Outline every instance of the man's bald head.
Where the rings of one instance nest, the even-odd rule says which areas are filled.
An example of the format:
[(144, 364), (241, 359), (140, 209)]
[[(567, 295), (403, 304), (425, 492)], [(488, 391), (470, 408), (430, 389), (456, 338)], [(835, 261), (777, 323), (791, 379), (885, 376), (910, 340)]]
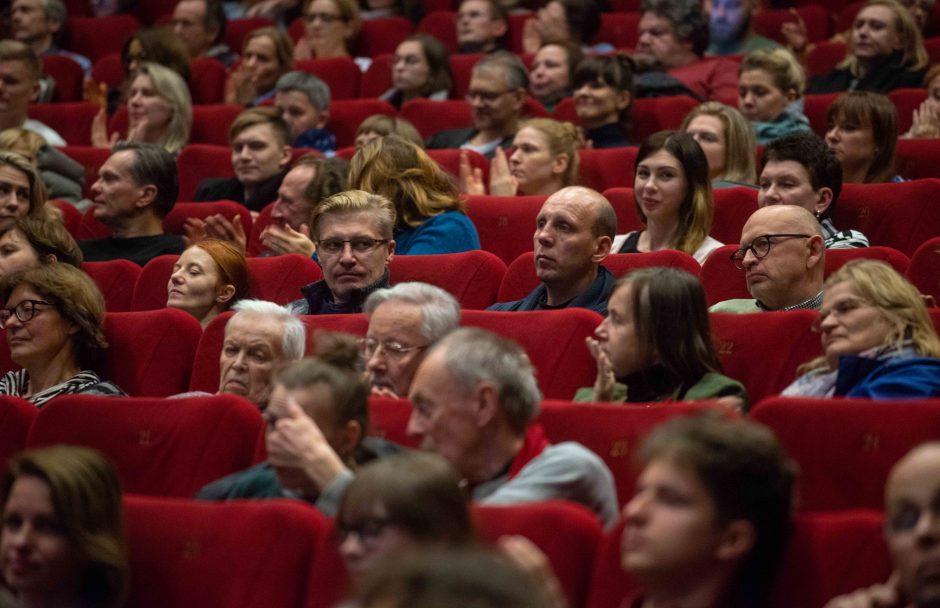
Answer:
[(617, 219), (615, 211), (610, 202), (598, 191), (582, 186), (569, 186), (557, 191), (546, 200), (546, 206), (549, 202), (582, 207), (590, 211), (593, 216), (592, 233), (594, 237), (606, 236), (613, 239), (617, 229)]
[(795, 205), (775, 205), (758, 209), (751, 216), (746, 223), (742, 231), (742, 244), (744, 240), (744, 236), (747, 232), (748, 226), (756, 221), (773, 228), (774, 232), (785, 233), (794, 233), (816, 235), (824, 237), (820, 224), (812, 213), (806, 209)]

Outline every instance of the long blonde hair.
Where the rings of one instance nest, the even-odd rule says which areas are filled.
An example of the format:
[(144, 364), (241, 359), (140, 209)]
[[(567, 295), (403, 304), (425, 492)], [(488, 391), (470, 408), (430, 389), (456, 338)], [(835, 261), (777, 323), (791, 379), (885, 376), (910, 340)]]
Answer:
[(757, 178), (755, 153), (756, 147), (756, 138), (753, 128), (738, 110), (716, 101), (710, 101), (701, 104), (688, 113), (683, 122), (680, 130), (685, 132), (693, 119), (702, 115), (714, 116), (720, 120), (724, 128), (726, 145), (725, 152), (725, 170), (720, 179), (751, 184), (756, 183)]
[(561, 174), (562, 186), (567, 187), (575, 184), (577, 179), (579, 166), (578, 141), (578, 130), (572, 123), (559, 121), (547, 118), (533, 118), (525, 121), (521, 124), (519, 130), (527, 127), (537, 130), (545, 136), (553, 160), (559, 156), (566, 155), (568, 161), (565, 171)]

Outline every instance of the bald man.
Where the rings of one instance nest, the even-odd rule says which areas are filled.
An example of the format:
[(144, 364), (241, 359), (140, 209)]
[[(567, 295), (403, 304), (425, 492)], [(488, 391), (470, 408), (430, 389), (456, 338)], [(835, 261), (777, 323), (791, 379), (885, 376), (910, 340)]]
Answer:
[(536, 273), (542, 283), (526, 297), (517, 301), (493, 304), (488, 310), (517, 311), (544, 310), (572, 307), (588, 308), (606, 316), (608, 299), (615, 280), (612, 274), (599, 264), (609, 255), (616, 230), (616, 215), (609, 201), (597, 191), (587, 188), (574, 186), (561, 189), (546, 200), (537, 217), (534, 238), (534, 254)]
[(743, 313), (803, 309), (819, 309), (821, 304), (825, 262), (824, 237), (819, 223), (810, 211), (794, 205), (776, 205), (759, 209), (749, 218), (742, 231), (740, 248), (735, 254), (735, 265), (744, 271), (748, 290), (754, 299), (734, 299), (720, 302), (711, 307), (710, 311)]
[(886, 484), (886, 513), (885, 536), (895, 570), (887, 583), (860, 590), (834, 599), (827, 604), (825, 608), (937, 608), (940, 604), (940, 518), (937, 507), (940, 497), (940, 442), (930, 442), (913, 449), (894, 466)]

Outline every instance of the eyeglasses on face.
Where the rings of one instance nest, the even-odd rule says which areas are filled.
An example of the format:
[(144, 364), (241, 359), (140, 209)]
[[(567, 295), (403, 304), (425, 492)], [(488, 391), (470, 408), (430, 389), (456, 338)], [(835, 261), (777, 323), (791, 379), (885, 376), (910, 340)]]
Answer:
[(396, 341), (391, 340), (387, 341), (381, 341), (371, 338), (359, 338), (357, 341), (364, 356), (370, 357), (374, 354), (381, 348), (387, 357), (395, 358), (402, 357), (412, 352), (427, 348), (428, 345), (406, 346)]
[(342, 544), (351, 534), (355, 534), (360, 541), (366, 545), (370, 545), (374, 543), (388, 526), (394, 523), (391, 519), (385, 518), (369, 518), (353, 523), (349, 523), (337, 522), (335, 532), (335, 538), (337, 545)]
[(40, 306), (52, 307), (53, 305), (47, 302), (39, 300), (23, 300), (13, 307), (7, 308), (0, 308), (0, 328), (6, 328), (9, 320), (13, 315), (22, 323), (26, 323), (32, 320), (38, 312), (41, 312)]
[(345, 249), (347, 242), (354, 253), (361, 254), (371, 253), (378, 246), (389, 242), (385, 239), (376, 239), (368, 237), (357, 237), (352, 239), (344, 239), (332, 238), (316, 241), (317, 249), (320, 254), (335, 255), (341, 254)]
[(811, 235), (803, 234), (780, 233), (776, 234), (767, 234), (756, 237), (749, 246), (742, 247), (733, 253), (730, 257), (737, 269), (744, 269), (744, 260), (748, 251), (752, 252), (755, 258), (762, 259), (768, 255), (772, 247), (776, 243), (775, 239), (811, 238)]
[(478, 99), (482, 102), (490, 104), (496, 102), (499, 98), (513, 91), (509, 90), (499, 92), (471, 90), (466, 93), (465, 100), (471, 103)]

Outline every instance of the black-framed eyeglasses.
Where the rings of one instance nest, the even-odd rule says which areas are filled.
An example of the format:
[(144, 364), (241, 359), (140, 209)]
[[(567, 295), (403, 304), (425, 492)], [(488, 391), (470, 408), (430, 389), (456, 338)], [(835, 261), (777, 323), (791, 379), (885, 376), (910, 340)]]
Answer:
[(471, 90), (466, 93), (465, 100), (471, 103), (478, 99), (484, 103), (493, 103), (506, 94), (513, 92), (512, 90), (508, 90), (500, 92), (484, 91), (477, 91)]
[(387, 357), (396, 358), (403, 357), (409, 353), (427, 348), (430, 345), (406, 346), (394, 340), (385, 341), (381, 341), (371, 338), (364, 337), (357, 340), (361, 351), (365, 357), (370, 357), (374, 354), (381, 348)]
[(15, 316), (21, 323), (26, 323), (33, 319), (37, 313), (42, 311), (37, 306), (41, 306), (54, 307), (51, 303), (39, 300), (23, 300), (13, 307), (7, 308), (0, 308), (0, 328), (6, 328), (9, 320), (11, 316)]
[(766, 257), (769, 253), (773, 245), (777, 243), (773, 239), (811, 238), (812, 235), (789, 233), (780, 233), (776, 234), (767, 234), (756, 237), (749, 246), (742, 247), (731, 254), (730, 258), (737, 269), (744, 270), (744, 260), (748, 251), (752, 252), (755, 258), (760, 259)]
[(349, 244), (354, 253), (363, 254), (369, 253), (379, 246), (388, 243), (388, 239), (376, 239), (368, 237), (357, 237), (350, 239), (346, 239), (332, 238), (316, 241), (317, 249), (320, 254), (336, 255), (341, 253), (345, 250), (346, 244)]
[(318, 19), (327, 25), (344, 19), (342, 15), (337, 15), (328, 13), (316, 12), (312, 12), (303, 15), (304, 22), (313, 23)]
[(388, 518), (368, 518), (358, 522), (352, 523), (345, 523), (337, 522), (335, 530), (335, 540), (337, 545), (342, 544), (351, 534), (355, 534), (360, 541), (366, 545), (370, 545), (375, 542), (385, 529), (395, 522)]

